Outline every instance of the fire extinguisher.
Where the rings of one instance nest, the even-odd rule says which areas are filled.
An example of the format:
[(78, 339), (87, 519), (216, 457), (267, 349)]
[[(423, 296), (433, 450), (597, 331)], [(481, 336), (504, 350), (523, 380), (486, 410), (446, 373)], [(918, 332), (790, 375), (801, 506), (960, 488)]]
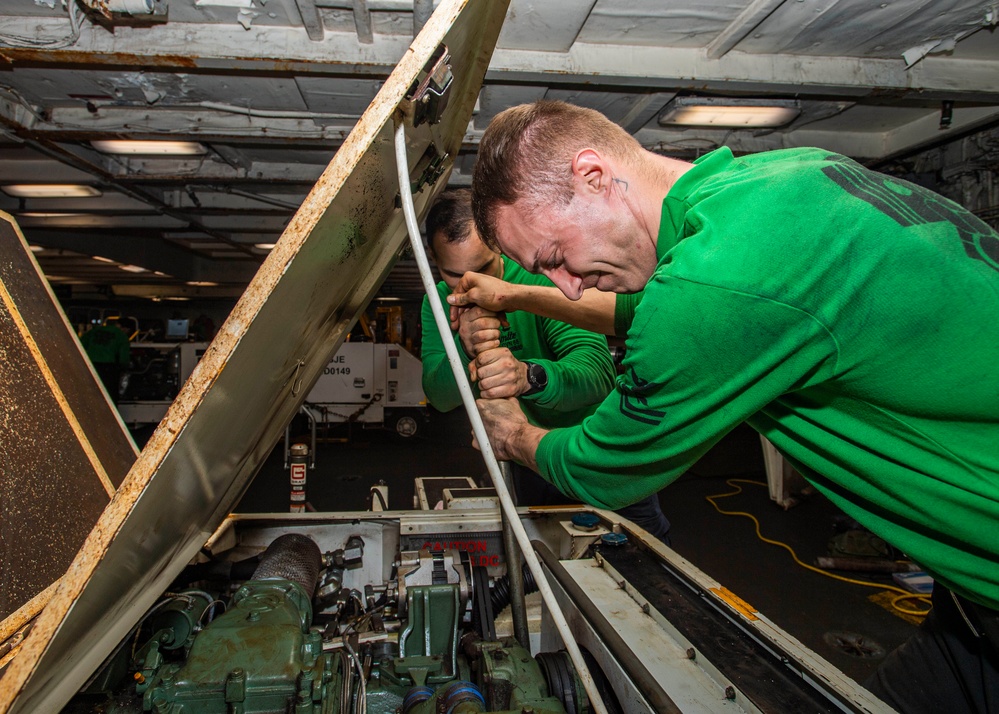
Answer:
[(307, 444), (295, 443), (290, 448), (290, 513), (306, 512), (306, 487), (309, 453), (309, 448)]

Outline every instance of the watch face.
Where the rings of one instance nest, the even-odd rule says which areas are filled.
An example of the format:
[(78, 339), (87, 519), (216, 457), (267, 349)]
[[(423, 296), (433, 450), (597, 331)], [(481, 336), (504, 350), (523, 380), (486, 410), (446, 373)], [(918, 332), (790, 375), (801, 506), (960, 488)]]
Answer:
[(547, 384), (548, 380), (548, 376), (546, 371), (542, 365), (535, 363), (530, 363), (528, 370), (528, 380), (532, 387), (536, 389), (543, 389)]

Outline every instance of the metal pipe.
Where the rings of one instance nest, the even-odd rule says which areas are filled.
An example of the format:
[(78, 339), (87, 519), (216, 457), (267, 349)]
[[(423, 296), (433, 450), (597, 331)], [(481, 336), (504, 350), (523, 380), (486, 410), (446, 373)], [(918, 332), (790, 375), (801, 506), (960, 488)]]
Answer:
[[(502, 519), (504, 549), (507, 559), (507, 568), (510, 590), (510, 603), (514, 635), (518, 642), (526, 649), (530, 650), (530, 639), (527, 614), (526, 610), (524, 576), (522, 568), (522, 555), (508, 517), (504, 512)], [(508, 490), (514, 494), (511, 462), (504, 461), (500, 463), (500, 469)]]
[(413, 251), (434, 317), (474, 433), (500, 501), (502, 512), (506, 515), (529, 568), (533, 574), (553, 622), (582, 682), (595, 714), (608, 714), (563, 612), (559, 610), (555, 595), (544, 575), (540, 561), (532, 548), (530, 539), (516, 512), (516, 508), (504, 481), (481, 417), (476, 406), (469, 382), (452, 337), (449, 320), (444, 311), (424, 248), (415, 212), (410, 181), (404, 122), (397, 116), (395, 132), (395, 149), (401, 202)]

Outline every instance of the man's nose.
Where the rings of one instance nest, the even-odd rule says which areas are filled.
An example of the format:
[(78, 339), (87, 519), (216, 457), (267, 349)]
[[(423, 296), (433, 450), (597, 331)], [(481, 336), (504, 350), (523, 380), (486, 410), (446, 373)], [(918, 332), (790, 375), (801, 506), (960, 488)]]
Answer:
[(574, 301), (580, 299), (583, 291), (582, 278), (560, 269), (546, 274), (567, 298)]

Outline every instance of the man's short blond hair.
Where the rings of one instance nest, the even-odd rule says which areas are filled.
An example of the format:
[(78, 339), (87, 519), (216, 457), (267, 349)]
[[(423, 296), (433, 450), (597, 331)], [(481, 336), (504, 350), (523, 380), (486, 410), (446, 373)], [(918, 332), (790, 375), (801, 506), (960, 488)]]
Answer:
[(572, 199), (572, 161), (578, 151), (587, 148), (625, 159), (638, 155), (642, 147), (629, 133), (597, 111), (563, 102), (545, 100), (509, 108), (496, 116), (483, 134), (473, 175), (472, 204), (476, 228), (482, 241), (495, 250), (499, 250), (496, 238), (496, 212), (499, 206), (512, 204), (522, 199), (527, 210), (532, 211), (542, 206), (566, 206)]

